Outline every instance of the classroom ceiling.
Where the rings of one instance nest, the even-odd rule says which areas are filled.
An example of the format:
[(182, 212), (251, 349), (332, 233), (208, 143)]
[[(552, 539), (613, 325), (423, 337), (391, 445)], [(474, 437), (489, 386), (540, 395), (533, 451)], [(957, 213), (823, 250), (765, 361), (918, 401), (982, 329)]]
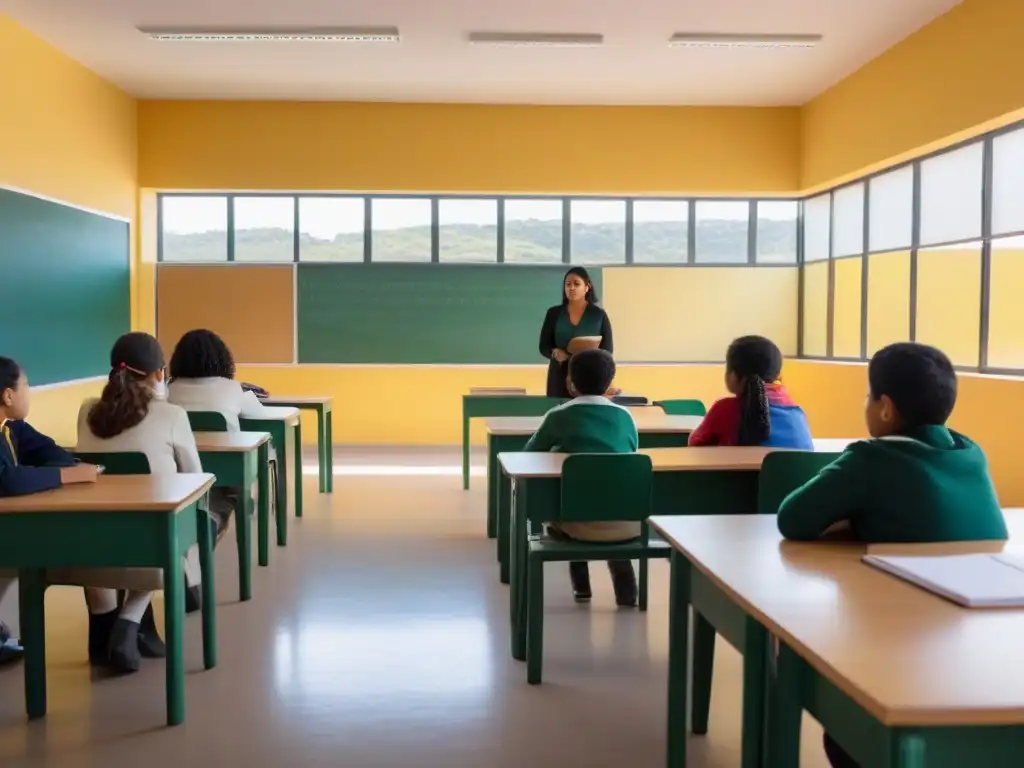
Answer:
[[(356, 100), (561, 104), (801, 105), (954, 5), (960, 0), (174, 0), (0, 0), (0, 10), (129, 93), (142, 98)], [(398, 44), (338, 43), (174, 43), (150, 41), (136, 30), (137, 26), (233, 27), (246, 29), (287, 26), (399, 26), (402, 39)], [(822, 34), (825, 40), (813, 49), (711, 49), (669, 48), (666, 40), (675, 32)], [(603, 33), (604, 46), (589, 48), (481, 47), (465, 43), (468, 32)]]

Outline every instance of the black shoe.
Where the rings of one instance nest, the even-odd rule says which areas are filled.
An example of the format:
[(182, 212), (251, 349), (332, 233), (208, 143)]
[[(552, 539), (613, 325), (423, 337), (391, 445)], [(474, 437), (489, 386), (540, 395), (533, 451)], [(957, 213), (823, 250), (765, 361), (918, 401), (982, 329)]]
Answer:
[(111, 631), (107, 647), (108, 655), (108, 664), (113, 671), (120, 674), (129, 674), (138, 671), (141, 665), (141, 654), (139, 648), (139, 624), (125, 619), (117, 618)]
[(185, 613), (189, 614), (197, 612), (202, 609), (202, 596), (201, 585), (189, 586), (185, 581)]
[(147, 607), (139, 626), (138, 637), (138, 648), (142, 658), (166, 658), (166, 647), (159, 635), (151, 602)]
[(89, 614), (88, 652), (90, 664), (94, 666), (106, 666), (109, 661), (108, 645), (113, 627), (119, 616), (119, 609), (102, 614)]
[(584, 562), (570, 562), (569, 567), (570, 577), (575, 601), (578, 603), (587, 603), (591, 601), (592, 597), (592, 593), (590, 584), (588, 563)]
[(631, 607), (636, 606), (638, 598), (638, 590), (636, 576), (631, 561), (627, 560), (608, 561), (608, 566), (611, 574), (617, 605), (621, 607)]

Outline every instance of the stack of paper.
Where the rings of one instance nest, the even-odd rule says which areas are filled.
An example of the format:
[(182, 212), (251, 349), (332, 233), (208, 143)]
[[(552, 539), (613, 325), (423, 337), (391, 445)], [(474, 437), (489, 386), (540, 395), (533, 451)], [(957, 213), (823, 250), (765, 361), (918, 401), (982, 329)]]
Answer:
[(962, 606), (973, 608), (998, 607), (1024, 607), (1024, 555), (1000, 553), (938, 556), (898, 556), (864, 555), (864, 562), (923, 588)]

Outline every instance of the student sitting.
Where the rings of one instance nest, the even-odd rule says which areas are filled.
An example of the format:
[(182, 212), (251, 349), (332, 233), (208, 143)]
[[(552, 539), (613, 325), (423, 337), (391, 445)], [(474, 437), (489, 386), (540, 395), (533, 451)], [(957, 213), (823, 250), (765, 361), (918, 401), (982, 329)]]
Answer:
[(813, 450), (813, 443), (805, 414), (790, 398), (784, 386), (779, 381), (783, 359), (779, 348), (768, 339), (758, 336), (744, 336), (733, 341), (726, 353), (726, 388), (734, 396), (717, 400), (688, 440), (689, 446), (761, 446)]
[[(865, 542), (925, 543), (970, 540), (1006, 540), (1008, 533), (983, 452), (974, 442), (944, 426), (956, 403), (957, 378), (950, 360), (939, 349), (916, 343), (895, 343), (875, 353), (868, 367), (869, 391), (864, 415), (872, 439), (851, 444), (841, 456), (782, 502), (777, 518), (780, 532), (789, 539), (815, 540), (834, 527), (847, 526), (853, 539)], [(856, 768), (857, 764), (826, 734), (825, 749), (833, 768)]]
[[(85, 452), (137, 452), (146, 454), (152, 474), (203, 471), (186, 412), (162, 399), (164, 358), (157, 340), (146, 333), (130, 333), (118, 338), (111, 351), (109, 379), (99, 400), (88, 400), (81, 406), (78, 422), (78, 450)], [(107, 663), (119, 672), (133, 672), (139, 669), (141, 656), (160, 657), (165, 653), (152, 619), (151, 591), (129, 591), (121, 608), (115, 590), (86, 588), (86, 598), (90, 613), (90, 659), (95, 664)], [(186, 610), (197, 610), (200, 604), (195, 546), (186, 560)]]
[[(96, 482), (97, 467), (86, 464), (77, 464), (74, 457), (55, 443), (52, 439), (41, 434), (24, 421), (28, 416), (30, 403), (30, 390), (27, 376), (15, 360), (0, 356), (0, 497), (24, 495), (54, 489), (66, 484)], [(22, 650), (5, 625), (0, 623), (0, 664), (20, 659)], [(0, 601), (15, 582), (15, 578), (0, 578)]]
[[(628, 410), (613, 403), (605, 396), (615, 376), (616, 368), (612, 355), (602, 349), (581, 351), (570, 358), (568, 368), (568, 389), (574, 399), (549, 411), (538, 429), (525, 446), (524, 451), (551, 451), (571, 453), (634, 453), (638, 447), (638, 431), (632, 415)], [(591, 523), (567, 523), (548, 526), (549, 534), (554, 538), (592, 542), (619, 543), (634, 540), (640, 536), (639, 522), (595, 522)], [(637, 599), (637, 585), (632, 563), (627, 560), (608, 561), (618, 606), (634, 606)], [(574, 597), (577, 602), (588, 602), (592, 596), (587, 562), (570, 562), (569, 567)]]
[[(170, 384), (168, 388), (168, 401), (182, 407), (187, 411), (201, 411), (218, 412), (224, 416), (229, 431), (239, 431), (239, 417), (258, 418), (265, 408), (253, 392), (246, 390), (234, 379), (236, 371), (232, 353), (223, 340), (214, 332), (200, 329), (188, 332), (177, 343), (170, 362)], [(218, 540), (226, 532), (231, 512), (238, 507), (242, 489), (238, 488), (215, 487), (211, 492), (210, 505), (218, 524)]]

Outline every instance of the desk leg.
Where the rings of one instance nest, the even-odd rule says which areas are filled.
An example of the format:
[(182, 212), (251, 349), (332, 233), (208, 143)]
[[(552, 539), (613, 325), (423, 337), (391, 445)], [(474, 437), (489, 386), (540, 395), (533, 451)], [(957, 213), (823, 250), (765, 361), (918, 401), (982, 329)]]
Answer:
[(707, 734), (710, 709), (711, 690), (713, 675), (716, 634), (715, 628), (699, 612), (693, 611), (694, 624), (693, 631), (693, 645), (691, 721), (691, 730), (693, 734), (702, 735)]
[(295, 447), (295, 465), (294, 469), (295, 485), (295, 516), (300, 519), (303, 514), (303, 491), (302, 454), (301, 421), (294, 426), (293, 436)]
[(326, 485), (328, 493), (333, 493), (333, 410), (327, 410), (325, 417), (326, 429), (325, 457), (326, 459)]
[[(202, 610), (202, 629), (204, 669), (213, 669), (217, 663), (216, 622), (216, 597), (214, 567), (214, 545), (212, 529), (207, 513), (196, 506), (198, 542), (202, 580), (203, 601)], [(170, 599), (165, 590), (165, 607), (170, 604)]]
[(667, 735), (667, 768), (685, 768), (687, 761), (687, 744), (688, 734), (686, 714), (689, 682), (689, 633), (691, 574), (689, 561), (677, 550), (671, 552), (669, 652), (668, 657), (668, 712)]
[[(183, 652), (184, 595), (183, 584), (183, 569), (177, 532), (177, 515), (168, 515), (164, 539), (164, 554), (163, 583), (165, 606), (165, 637), (167, 653), (165, 662), (167, 723), (170, 727), (184, 722), (185, 712)], [(208, 572), (204, 567), (203, 572), (204, 588), (208, 589), (212, 582), (212, 567)], [(199, 534), (200, 537), (209, 537), (209, 520), (201, 520), (198, 524), (208, 532)], [(204, 601), (204, 613), (207, 608)]]
[(512, 493), (514, 508), (512, 515), (510, 530), (510, 553), (509, 557), (510, 575), (511, 647), (513, 659), (525, 661), (527, 657), (526, 640), (526, 608), (527, 604), (526, 585), (526, 550), (528, 533), (527, 516), (527, 495), (525, 483), (516, 481)]
[(269, 442), (265, 442), (259, 447), (257, 456), (258, 506), (257, 514), (258, 540), (258, 564), (264, 567), (269, 564), (269, 525), (270, 507), (269, 490), (270, 486), (269, 473)]
[(38, 719), (46, 716), (47, 706), (47, 692), (45, 648), (45, 569), (21, 569), (19, 575), (19, 606), (22, 641), (24, 649), (24, 680), (26, 709), (29, 719)]
[(327, 463), (326, 458), (327, 454), (326, 415), (325, 408), (321, 406), (316, 409), (318, 434), (317, 438), (318, 456), (319, 492), (324, 493), (328, 492), (327, 481)]
[(803, 670), (803, 661), (784, 643), (780, 642), (776, 664), (775, 699), (773, 703), (771, 721), (773, 728), (770, 736), (770, 748), (774, 758), (771, 764), (775, 768), (798, 768), (800, 761), (800, 739), (802, 712), (800, 689)]
[(919, 735), (903, 734), (896, 739), (898, 754), (892, 764), (901, 768), (925, 768), (926, 763), (925, 759), (926, 753), (924, 740)]
[[(250, 485), (245, 485), (242, 490), (241, 504), (236, 513), (236, 539), (238, 552), (239, 594), (240, 601), (249, 601), (252, 595), (251, 572), (252, 563), (251, 530), (253, 504)], [(252, 479), (249, 474), (247, 479)]]
[(494, 449), (494, 437), (489, 434), (487, 438), (487, 452), (488, 456), (487, 471), (487, 512), (486, 531), (488, 539), (495, 539), (497, 535), (496, 489), (498, 481), (498, 465), (496, 453)]
[(502, 472), (497, 479), (497, 553), (500, 569), (500, 580), (502, 584), (510, 584), (510, 534), (512, 514), (511, 506), (512, 502), (511, 479)]
[(279, 430), (275, 433), (275, 445), (277, 452), (277, 463), (276, 514), (278, 547), (287, 545), (288, 495), (288, 428), (282, 423), (278, 422), (275, 428)]
[(741, 749), (741, 768), (761, 768), (764, 758), (765, 688), (769, 642), (768, 632), (758, 622), (748, 616), (746, 620), (743, 660), (742, 734)]
[(462, 444), (463, 474), (463, 489), (468, 490), (470, 486), (470, 463), (469, 450), (470, 428), (470, 421), (465, 412), (465, 405), (463, 406), (462, 427)]

